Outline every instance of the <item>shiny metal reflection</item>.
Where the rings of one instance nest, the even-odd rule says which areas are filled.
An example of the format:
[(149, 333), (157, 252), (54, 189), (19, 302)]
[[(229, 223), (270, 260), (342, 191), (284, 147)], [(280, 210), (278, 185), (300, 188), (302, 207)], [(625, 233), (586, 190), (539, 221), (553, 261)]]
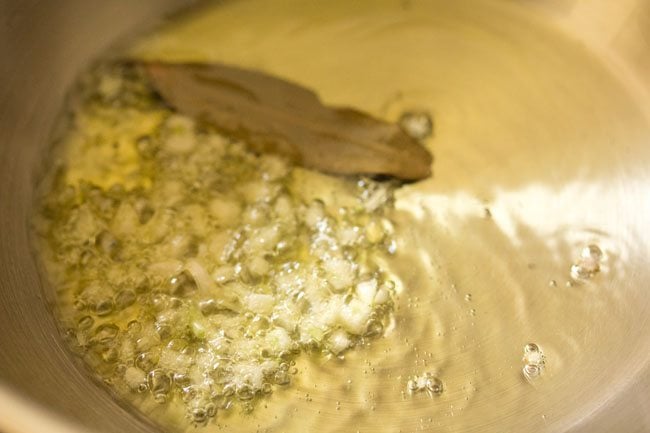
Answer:
[[(365, 60), (325, 53), (320, 62), (299, 62), (300, 40), (283, 58), (263, 55), (283, 38), (247, 50), (229, 51), (227, 43), (195, 55), (221, 56), (253, 66), (262, 57), (267, 69), (319, 87), (326, 99), (354, 104), (395, 120), (405, 108), (429, 108), (436, 120), (434, 180), (401, 190), (397, 208), (405, 242), (413, 247), (393, 264), (403, 278), (403, 312), (395, 334), (350, 362), (361, 378), (363, 358), (373, 356), (374, 368), (392, 371), (390, 380), (380, 376), (353, 390), (361, 402), (365, 393), (388, 390), (374, 411), (346, 400), (336, 406), (338, 391), (325, 387), (318, 393), (311, 387), (339, 374), (337, 366), (300, 366), (311, 373), (304, 385), (313, 400), (279, 399), (276, 407), (306, 413), (321, 403), (328, 412), (288, 425), (318, 429), (351, 426), (355, 418), (386, 432), (420, 428), (433, 431), (441, 425), (455, 431), (501, 431), (650, 432), (647, 398), (650, 393), (650, 339), (647, 332), (650, 303), (645, 291), (648, 280), (650, 145), (650, 2), (645, 0), (599, 1), (495, 1), (443, 3), (385, 2), (372, 3), (377, 11), (389, 4), (439, 8), (439, 14), (421, 14), (408, 35), (427, 38), (427, 19), (439, 22), (448, 47), (406, 46), (398, 40), (389, 47), (436, 53), (420, 68), (392, 69), (388, 57), (375, 56), (375, 69), (368, 75)], [(0, 2), (0, 145), (3, 153), (0, 161), (0, 430), (23, 432), (47, 425), (50, 431), (69, 431), (71, 423), (98, 432), (157, 431), (151, 423), (123, 408), (91, 380), (69, 355), (53, 321), (47, 290), (43, 291), (29, 246), (27, 220), (33, 195), (32, 186), (66, 89), (81, 68), (119, 36), (184, 4), (180, 1)], [(608, 253), (608, 269), (593, 283), (566, 287), (571, 262), (589, 242), (596, 242)], [(433, 402), (425, 394), (406, 404), (400, 399), (401, 378), (434, 368), (442, 379), (445, 391)], [(540, 382), (532, 388), (521, 388), (521, 347), (532, 340), (541, 345), (548, 360)], [(277, 14), (272, 18), (251, 12), (250, 20), (261, 25), (291, 25), (288, 1), (260, 8), (251, 5), (251, 11)], [(315, 28), (344, 13), (360, 13), (333, 2), (328, 9), (304, 7)], [(407, 338), (422, 351), (433, 354), (431, 364), (397, 350), (387, 357), (375, 355)], [(326, 71), (348, 64), (354, 88), (345, 88)], [(399, 73), (411, 87), (397, 98), (389, 78)], [(160, 56), (187, 56), (173, 49), (174, 41), (160, 42)], [(399, 25), (373, 29), (377, 38), (387, 40), (387, 30), (399, 32)], [(330, 27), (335, 44), (345, 27)], [(232, 428), (256, 430), (250, 420)], [(357, 43), (372, 40), (368, 34), (357, 34)], [(495, 44), (504, 44), (503, 51), (490, 51)], [(473, 75), (479, 62), (489, 66)], [(458, 16), (473, 20), (458, 26)], [(448, 65), (459, 71), (450, 78)], [(421, 414), (432, 413), (431, 425)], [(382, 18), (395, 25), (393, 15)]]

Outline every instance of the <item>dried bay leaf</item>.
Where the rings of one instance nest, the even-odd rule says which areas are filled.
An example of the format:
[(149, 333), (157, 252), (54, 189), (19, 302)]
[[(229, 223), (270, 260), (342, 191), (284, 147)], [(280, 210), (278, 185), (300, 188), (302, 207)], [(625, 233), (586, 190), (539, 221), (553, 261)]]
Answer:
[(430, 153), (416, 140), (408, 135), (398, 126), (375, 118), (358, 110), (324, 106), (314, 92), (301, 86), (261, 72), (220, 64), (192, 64), (146, 63), (144, 66), (156, 90), (171, 107), (182, 113), (208, 122), (224, 132), (247, 142), (254, 151), (283, 154), (297, 164), (331, 174), (357, 174), (386, 175), (409, 181), (430, 177), (432, 158)]

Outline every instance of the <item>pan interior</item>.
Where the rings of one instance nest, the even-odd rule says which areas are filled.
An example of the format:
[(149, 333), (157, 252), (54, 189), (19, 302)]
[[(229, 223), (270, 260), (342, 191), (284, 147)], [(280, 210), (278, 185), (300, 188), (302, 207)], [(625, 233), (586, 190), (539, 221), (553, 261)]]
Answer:
[[(333, 0), (325, 8), (317, 3), (287, 1), (272, 5), (264, 2), (229, 2), (188, 14), (138, 43), (132, 52), (139, 57), (169, 61), (219, 61), (264, 70), (316, 89), (325, 103), (353, 106), (395, 122), (405, 111), (427, 111), (434, 117), (435, 133), (427, 142), (435, 156), (432, 179), (403, 187), (396, 195), (398, 254), (388, 265), (402, 281), (395, 326), (384, 338), (346, 356), (345, 362), (315, 360), (305, 357), (298, 359), (299, 381), (284, 392), (276, 393), (250, 414), (228, 413), (204, 431), (413, 431), (562, 431), (582, 421), (614, 395), (622, 393), (648, 363), (650, 340), (643, 326), (650, 309), (643, 282), (649, 280), (647, 259), (649, 204), (647, 200), (650, 124), (634, 94), (600, 60), (577, 42), (510, 3), (380, 0), (370, 3)], [(572, 278), (571, 268), (590, 244), (600, 249), (599, 271)], [(530, 342), (542, 349), (545, 361), (540, 375), (529, 380), (523, 372), (525, 347)], [(442, 382), (441, 393), (413, 392), (408, 381), (429, 374)], [(185, 428), (184, 423), (158, 409), (151, 414), (162, 423)]]

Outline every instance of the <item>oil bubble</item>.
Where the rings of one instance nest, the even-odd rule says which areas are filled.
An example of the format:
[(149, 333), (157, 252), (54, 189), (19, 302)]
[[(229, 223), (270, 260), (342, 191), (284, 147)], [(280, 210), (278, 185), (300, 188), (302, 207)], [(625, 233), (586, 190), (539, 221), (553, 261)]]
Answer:
[(278, 385), (284, 386), (290, 384), (291, 380), (289, 373), (286, 371), (280, 370), (275, 373), (274, 378), (274, 382)]
[(431, 397), (435, 395), (440, 395), (444, 389), (443, 382), (437, 377), (431, 373), (427, 372), (421, 375), (412, 376), (407, 383), (407, 391), (412, 395), (417, 393), (426, 392)]
[(251, 386), (247, 384), (241, 384), (237, 389), (236, 394), (237, 396), (240, 401), (247, 401), (251, 400), (254, 396), (254, 392)]
[(151, 371), (150, 371), (147, 377), (147, 382), (149, 389), (153, 396), (156, 402), (160, 403), (164, 403), (167, 401), (168, 395), (171, 389), (171, 378), (166, 372), (161, 369), (156, 369)]
[(136, 335), (140, 333), (142, 329), (142, 325), (139, 321), (135, 320), (131, 320), (127, 325), (127, 331), (132, 335)]
[(527, 353), (539, 352), (539, 350), (540, 350), (538, 345), (534, 343), (529, 343), (524, 346), (524, 353), (529, 354)]
[(130, 306), (135, 303), (136, 297), (135, 293), (130, 290), (124, 290), (120, 292), (115, 296), (115, 305), (117, 309), (122, 310)]
[(112, 299), (104, 299), (92, 304), (92, 308), (93, 312), (99, 316), (106, 316), (112, 313), (114, 309), (114, 304)]
[(148, 371), (154, 368), (158, 363), (158, 356), (151, 352), (143, 352), (136, 357), (135, 362), (135, 366), (143, 370), (144, 371)]
[(106, 363), (110, 363), (109, 364), (117, 362), (119, 359), (119, 354), (118, 350), (114, 347), (106, 347), (101, 353), (102, 360)]
[(207, 414), (209, 417), (213, 417), (216, 416), (217, 412), (217, 406), (213, 403), (208, 403), (206, 406), (206, 410)]
[(522, 360), (524, 362), (524, 366), (522, 369), (522, 373), (525, 379), (531, 382), (540, 376), (544, 369), (546, 361), (545, 355), (539, 345), (535, 343), (529, 343), (525, 345), (523, 350), (524, 354)]
[(112, 341), (118, 336), (119, 332), (119, 328), (115, 325), (111, 323), (106, 323), (108, 324), (103, 324), (97, 327), (95, 331), (94, 337), (94, 341), (99, 343), (104, 344), (108, 343)]
[(581, 252), (580, 258), (584, 260), (589, 260), (595, 262), (600, 262), (603, 257), (603, 253), (599, 246), (591, 244), (584, 247)]
[(199, 424), (203, 424), (207, 422), (208, 418), (208, 414), (206, 410), (202, 407), (196, 407), (190, 410), (190, 416), (193, 423)]
[(415, 139), (422, 140), (432, 135), (433, 129), (433, 122), (430, 114), (425, 111), (413, 111), (405, 111), (400, 117), (398, 122), (401, 128), (410, 136)]
[(596, 244), (591, 244), (582, 248), (578, 260), (570, 266), (570, 276), (575, 281), (585, 281), (593, 277), (600, 272), (601, 266), (601, 261), (603, 258), (603, 252)]
[(432, 394), (441, 394), (443, 391), (443, 384), (441, 380), (436, 377), (431, 377), (427, 380), (426, 387), (427, 391)]
[(78, 326), (80, 330), (83, 330), (88, 329), (92, 327), (94, 323), (94, 319), (90, 316), (82, 316), (78, 321)]
[(530, 381), (536, 379), (541, 373), (541, 368), (539, 365), (533, 364), (527, 364), (523, 367), (522, 371), (525, 378)]
[(570, 271), (571, 278), (575, 280), (586, 280), (590, 278), (596, 274), (599, 270), (598, 265), (593, 265), (589, 264), (585, 265), (584, 263), (576, 263), (571, 266)]

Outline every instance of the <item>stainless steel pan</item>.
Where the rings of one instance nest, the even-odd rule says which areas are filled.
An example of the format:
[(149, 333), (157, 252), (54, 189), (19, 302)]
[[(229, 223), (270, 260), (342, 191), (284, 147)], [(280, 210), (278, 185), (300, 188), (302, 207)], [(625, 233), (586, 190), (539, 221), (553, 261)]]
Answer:
[[(0, 285), (0, 432), (67, 431), (128, 432), (156, 431), (156, 426), (119, 405), (106, 391), (93, 382), (68, 353), (51, 312), (49, 290), (43, 287), (30, 247), (28, 221), (33, 198), (34, 180), (44, 161), (45, 150), (68, 86), (89, 61), (124, 35), (155, 22), (189, 3), (181, 0), (101, 1), (68, 0), (51, 2), (0, 0)], [(588, 372), (604, 393), (588, 408), (581, 405), (580, 389), (575, 391), (576, 398), (565, 400), (566, 416), (556, 423), (538, 424), (532, 431), (619, 432), (650, 432), (650, 321), (650, 299), (647, 294), (650, 278), (647, 264), (650, 257), (650, 229), (642, 230), (650, 219), (648, 204), (650, 189), (650, 33), (650, 0), (519, 0), (494, 0), (500, 7), (513, 5), (522, 13), (531, 14), (571, 38), (607, 68), (634, 101), (639, 127), (624, 144), (613, 139), (611, 148), (600, 159), (600, 169), (615, 191), (615, 199), (606, 194), (602, 199), (623, 210), (606, 217), (612, 225), (635, 227), (635, 238), (631, 238), (625, 283), (611, 288), (635, 299), (620, 324), (620, 343), (598, 353), (604, 366), (611, 359), (611, 369)], [(474, 165), (481, 167), (478, 174), (500, 180), (497, 169), (485, 168), (491, 160), (486, 154), (500, 151), (497, 147), (466, 144), (467, 149), (434, 148), (440, 195), (457, 192), (455, 181), (445, 181), (444, 173), (471, 171)], [(592, 127), (581, 116), (566, 112), (565, 118), (578, 120), (562, 125), (568, 137), (578, 137)], [(576, 104), (541, 98), (539, 104), (552, 103), (558, 111)], [(456, 179), (470, 185), (480, 183), (469, 172)], [(488, 427), (494, 431), (500, 421), (484, 415)], [(529, 155), (557, 152), (558, 148), (539, 148)], [(462, 252), (450, 245), (450, 254), (460, 261)], [(508, 168), (508, 151), (498, 162)], [(524, 172), (535, 165), (531, 162), (521, 162)], [(535, 408), (512, 407), (511, 411), (531, 411)], [(567, 102), (574, 96), (569, 88), (566, 93)], [(470, 10), (470, 1), (457, 2)], [(547, 311), (549, 321), (556, 319), (552, 311)], [(449, 431), (466, 431), (452, 426)], [(513, 278), (527, 278), (522, 272)], [(477, 157), (480, 163), (466, 162)], [(591, 110), (587, 100), (583, 110)], [(567, 180), (566, 169), (560, 177)], [(498, 112), (501, 106), (489, 108)]]

